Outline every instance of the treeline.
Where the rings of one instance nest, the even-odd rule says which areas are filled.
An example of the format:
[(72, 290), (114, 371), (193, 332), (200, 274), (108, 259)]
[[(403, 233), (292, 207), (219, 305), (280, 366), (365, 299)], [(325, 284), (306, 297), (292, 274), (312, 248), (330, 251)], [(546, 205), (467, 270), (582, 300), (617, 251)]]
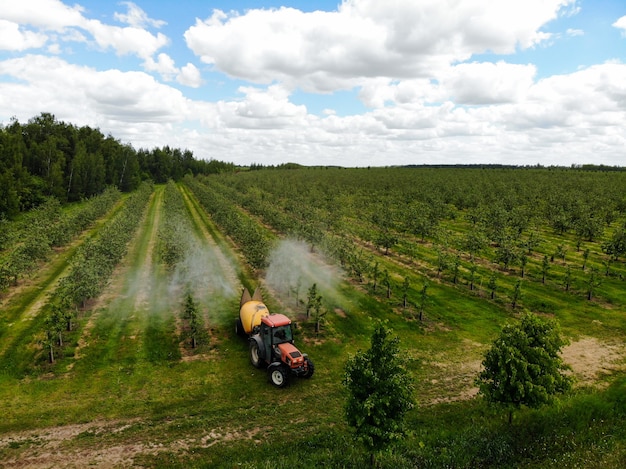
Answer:
[(285, 163), (277, 165), (265, 165), (258, 163), (252, 163), (249, 167), (249, 171), (254, 171), (266, 169), (299, 169), (304, 167), (297, 163)]
[(181, 150), (168, 147), (136, 150), (129, 144), (124, 144), (110, 135), (106, 136), (99, 130), (86, 126), (80, 127), (57, 120), (53, 114), (43, 113), (24, 124), (13, 118), (8, 125), (0, 126), (0, 218), (12, 218), (21, 212), (30, 210), (42, 204), (47, 197), (54, 197), (62, 203), (82, 200), (101, 193), (106, 187), (113, 186), (124, 192), (136, 190), (142, 181), (151, 180), (157, 183), (165, 183), (168, 179), (178, 180), (187, 174), (214, 174), (224, 172), (234, 172), (234, 164), (211, 160), (196, 160), (190, 150)]

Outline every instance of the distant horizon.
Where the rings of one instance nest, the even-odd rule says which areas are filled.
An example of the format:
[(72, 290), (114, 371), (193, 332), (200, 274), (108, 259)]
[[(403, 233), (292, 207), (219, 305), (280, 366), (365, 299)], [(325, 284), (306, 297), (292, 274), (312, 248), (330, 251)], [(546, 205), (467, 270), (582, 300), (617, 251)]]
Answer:
[(21, 123), (44, 112), (76, 125), (89, 125), (137, 148), (174, 147), (191, 150), (197, 159), (213, 159), (244, 166), (253, 160), (268, 166), (293, 162), (306, 166), (378, 167), (418, 165), (503, 165), (522, 166), (623, 165), (626, 146), (626, 4), (617, 0), (463, 0), (451, 6), (435, 0), (400, 0), (388, 6), (372, 0), (313, 1), (289, 0), (214, 1), (210, 2), (150, 0), (103, 2), (93, 0), (26, 0), (5, 3), (0, 12), (0, 122), (6, 124), (15, 116)]
[(616, 165), (593, 164), (591, 163), (573, 164), (569, 166), (559, 165), (543, 165), (539, 164), (517, 165), (502, 163), (469, 163), (465, 164), (461, 163), (435, 164), (430, 163), (380, 166), (373, 165), (363, 166), (318, 165), (305, 165), (293, 162), (287, 162), (276, 164), (261, 164), (257, 163), (241, 164), (236, 164), (236, 167), (249, 167), (258, 166), (263, 168), (268, 167), (277, 167), (294, 165), (306, 168), (313, 168), (317, 167), (326, 168), (356, 169), (381, 168), (418, 168), (422, 167), (431, 168), (438, 168), (455, 167), (472, 169), (473, 168), (481, 169), (486, 167), (491, 168), (532, 169), (548, 169), (552, 168), (565, 169), (587, 169), (626, 170), (626, 166)]

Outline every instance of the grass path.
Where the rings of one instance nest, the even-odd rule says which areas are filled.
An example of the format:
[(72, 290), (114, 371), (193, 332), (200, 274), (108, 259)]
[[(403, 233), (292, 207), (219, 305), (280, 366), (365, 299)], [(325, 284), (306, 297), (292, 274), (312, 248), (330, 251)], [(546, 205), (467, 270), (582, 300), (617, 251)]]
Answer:
[(217, 235), (218, 231), (207, 215), (201, 208), (197, 201), (186, 187), (178, 185), (195, 228), (199, 231), (204, 244), (211, 247), (220, 267), (222, 274), (229, 284), (234, 287), (238, 284), (238, 270), (235, 264), (236, 260), (230, 250), (225, 252), (225, 244), (222, 237)]
[[(138, 358), (137, 353), (141, 350), (144, 331), (147, 323), (146, 312), (149, 307), (149, 299), (154, 287), (154, 278), (153, 254), (157, 240), (157, 232), (164, 187), (156, 187), (148, 205), (145, 218), (129, 248), (128, 253), (122, 264), (117, 270), (113, 280), (101, 298), (98, 309), (94, 311), (83, 332), (82, 345), (80, 355), (90, 369), (97, 369), (107, 363), (117, 363), (123, 366), (136, 363)], [(82, 366), (77, 364), (77, 370)]]
[(238, 261), (231, 247), (226, 242), (206, 213), (200, 206), (195, 198), (185, 186), (179, 185), (180, 190), (189, 216), (201, 247), (200, 260), (203, 265), (198, 268), (203, 280), (200, 288), (204, 290), (199, 297), (206, 311), (205, 318), (211, 322), (216, 322), (222, 325), (231, 324), (234, 316), (234, 301), (238, 302), (243, 274)]

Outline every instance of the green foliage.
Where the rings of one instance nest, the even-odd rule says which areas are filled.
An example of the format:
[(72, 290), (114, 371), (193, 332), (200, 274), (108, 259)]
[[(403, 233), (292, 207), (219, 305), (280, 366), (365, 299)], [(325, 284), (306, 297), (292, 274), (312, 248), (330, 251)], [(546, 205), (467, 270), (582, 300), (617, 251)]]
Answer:
[(606, 254), (610, 256), (615, 260), (617, 260), (626, 253), (626, 222), (615, 230), (610, 240), (605, 241), (602, 245), (602, 249)]
[(587, 285), (587, 299), (592, 300), (594, 296), (596, 289), (600, 286), (601, 282), (598, 276), (597, 269), (591, 268), (589, 271), (586, 283)]
[(522, 296), (521, 286), (522, 282), (521, 279), (517, 279), (514, 286), (513, 292), (511, 296), (511, 305), (514, 310)]
[(498, 404), (511, 408), (526, 406), (533, 408), (552, 402), (555, 395), (570, 390), (572, 378), (564, 373), (568, 368), (560, 356), (561, 348), (568, 343), (561, 335), (558, 325), (554, 320), (544, 320), (532, 313), (525, 313), (518, 324), (509, 323), (504, 326), (500, 334), (486, 354), (482, 364), (483, 368), (477, 379), (479, 391), (489, 402)]
[(428, 294), (427, 292), (429, 284), (428, 281), (425, 281), (420, 292), (419, 301), (419, 320), (422, 321), (423, 319), (423, 315), (428, 299)]
[(399, 241), (394, 228), (395, 222), (389, 210), (389, 207), (382, 207), (373, 215), (373, 222), (377, 232), (375, 241), (377, 245), (384, 249), (385, 256), (389, 254), (389, 250)]
[(504, 269), (508, 269), (512, 265), (516, 263), (519, 259), (520, 255), (519, 251), (513, 240), (510, 236), (503, 236), (499, 245), (496, 249), (496, 253), (495, 262), (502, 264)]
[(545, 283), (546, 277), (548, 272), (550, 268), (550, 263), (548, 259), (547, 255), (544, 255), (542, 262), (541, 268), (542, 278), (542, 283)]
[(566, 267), (566, 271), (563, 279), (564, 287), (566, 291), (569, 291), (571, 285), (572, 279), (572, 274), (571, 267), (572, 266), (568, 265)]
[(320, 307), (321, 307), (322, 297), (319, 293), (318, 295), (317, 283), (313, 283), (308, 290), (307, 295), (307, 301), (305, 309), (307, 320), (311, 314), (315, 312), (315, 310), (319, 311)]
[(497, 289), (498, 285), (497, 284), (497, 278), (495, 274), (496, 273), (492, 273), (489, 278), (488, 283), (488, 288), (490, 292), (490, 298), (493, 299), (495, 298), (495, 293)]
[(186, 293), (182, 319), (186, 321), (187, 329), (184, 333), (184, 338), (189, 340), (191, 348), (195, 349), (199, 343), (203, 341), (206, 337), (205, 336), (202, 319), (200, 318), (197, 305), (191, 293)]
[(177, 264), (183, 260), (185, 255), (191, 249), (191, 224), (187, 214), (182, 196), (175, 183), (170, 179), (166, 185), (163, 200), (163, 215), (161, 224), (158, 230), (158, 234), (160, 242), (159, 247), (160, 258), (166, 265), (169, 269), (173, 269)]
[(410, 289), (410, 280), (408, 276), (405, 276), (401, 289), (402, 290), (403, 308), (406, 308), (408, 304), (408, 296)]
[(392, 282), (390, 274), (388, 269), (383, 270), (383, 276), (381, 281), (382, 283), (386, 288), (386, 297), (388, 300), (391, 296), (391, 292)]
[(476, 255), (481, 253), (487, 246), (487, 238), (485, 234), (482, 230), (478, 229), (472, 229), (467, 232), (463, 241), (462, 247), (465, 251), (469, 253), (472, 258)]
[(345, 366), (345, 374), (343, 382), (348, 394), (345, 409), (347, 422), (355, 431), (356, 437), (363, 442), (370, 452), (380, 451), (391, 443), (399, 440), (405, 435), (404, 415), (414, 407), (412, 380), (404, 365), (405, 360), (399, 347), (399, 339), (391, 336), (391, 330), (381, 323), (376, 328), (372, 336), (370, 349), (364, 352), (360, 351), (348, 360)]

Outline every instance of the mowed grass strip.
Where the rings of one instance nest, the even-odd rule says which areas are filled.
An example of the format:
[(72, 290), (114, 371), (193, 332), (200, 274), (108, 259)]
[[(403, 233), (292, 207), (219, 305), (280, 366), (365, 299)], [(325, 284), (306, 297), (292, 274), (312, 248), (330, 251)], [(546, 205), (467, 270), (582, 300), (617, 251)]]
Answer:
[(88, 341), (88, 345), (82, 352), (82, 361), (90, 364), (88, 368), (97, 369), (107, 365), (118, 365), (132, 368), (142, 357), (143, 335), (148, 323), (147, 312), (149, 308), (149, 299), (154, 287), (154, 270), (152, 264), (152, 254), (156, 241), (156, 227), (163, 190), (163, 186), (155, 186), (155, 190), (149, 203), (144, 220), (131, 245), (121, 270), (124, 280), (120, 292), (106, 292), (104, 296), (111, 297), (111, 302), (99, 311)]

